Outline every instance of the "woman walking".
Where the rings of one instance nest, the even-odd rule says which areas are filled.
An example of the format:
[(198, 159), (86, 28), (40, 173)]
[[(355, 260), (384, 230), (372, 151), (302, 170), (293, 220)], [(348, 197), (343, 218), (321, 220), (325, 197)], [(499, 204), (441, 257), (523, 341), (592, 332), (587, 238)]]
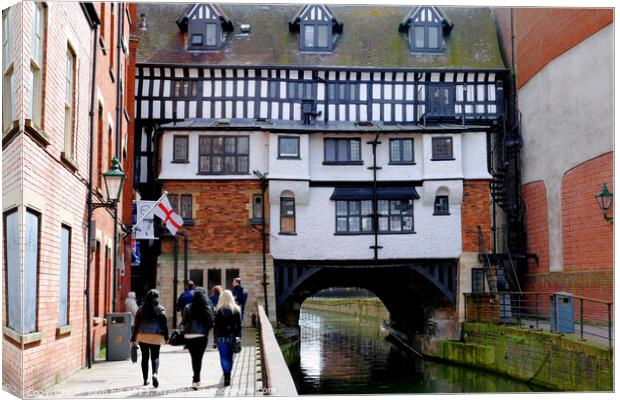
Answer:
[(225, 290), (221, 292), (219, 300), (215, 310), (215, 331), (217, 347), (219, 352), (221, 365), (224, 377), (224, 385), (229, 387), (233, 363), (233, 343), (241, 337), (241, 311), (239, 307), (235, 302), (234, 298), (230, 290)]
[(200, 375), (203, 355), (207, 346), (208, 338), (208, 334), (213, 324), (214, 319), (212, 305), (208, 299), (205, 290), (199, 286), (194, 291), (192, 302), (186, 305), (182, 313), (182, 323), (184, 330), (184, 335), (191, 358), (193, 374), (192, 384), (192, 388), (197, 391), (200, 386)]
[[(208, 297), (214, 307), (218, 304), (221, 291), (223, 290), (221, 286), (217, 285), (212, 288), (212, 295)], [(212, 345), (213, 349), (217, 349), (215, 330), (213, 330), (213, 343)]]
[(155, 289), (150, 289), (145, 297), (144, 303), (137, 311), (131, 339), (132, 343), (138, 342), (141, 352), (142, 357), (141, 364), (144, 385), (148, 385), (149, 358), (151, 358), (153, 387), (157, 388), (159, 384), (157, 375), (159, 363), (159, 354), (161, 344), (168, 341), (168, 331), (165, 310), (159, 303), (159, 292)]

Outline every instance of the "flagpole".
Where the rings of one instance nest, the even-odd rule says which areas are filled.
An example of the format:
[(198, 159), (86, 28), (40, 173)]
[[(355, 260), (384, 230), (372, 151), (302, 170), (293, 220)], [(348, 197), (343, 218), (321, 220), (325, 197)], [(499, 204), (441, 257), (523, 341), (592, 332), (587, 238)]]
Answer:
[(128, 233), (130, 233), (134, 231), (146, 216), (150, 214), (153, 209), (160, 203), (164, 196), (165, 196), (169, 193), (165, 190), (162, 195), (149, 210), (140, 217), (132, 227)]

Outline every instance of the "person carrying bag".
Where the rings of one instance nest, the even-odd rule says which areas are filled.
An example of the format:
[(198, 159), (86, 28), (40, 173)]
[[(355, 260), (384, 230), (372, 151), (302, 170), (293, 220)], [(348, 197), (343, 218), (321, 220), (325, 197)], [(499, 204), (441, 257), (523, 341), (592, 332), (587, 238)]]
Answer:
[(240, 352), (241, 322), (241, 309), (235, 302), (232, 292), (229, 290), (225, 290), (220, 295), (219, 301), (215, 310), (215, 328), (216, 341), (220, 357), (220, 361), (223, 373), (225, 387), (230, 385), (231, 373), (233, 366), (233, 358), (234, 348), (238, 342)]
[(182, 321), (184, 342), (190, 354), (191, 358), (193, 374), (192, 383), (192, 388), (197, 391), (200, 386), (200, 376), (203, 356), (207, 345), (209, 331), (213, 325), (214, 316), (213, 307), (207, 296), (206, 292), (203, 288), (199, 287), (195, 289), (191, 304), (186, 305), (182, 313)]

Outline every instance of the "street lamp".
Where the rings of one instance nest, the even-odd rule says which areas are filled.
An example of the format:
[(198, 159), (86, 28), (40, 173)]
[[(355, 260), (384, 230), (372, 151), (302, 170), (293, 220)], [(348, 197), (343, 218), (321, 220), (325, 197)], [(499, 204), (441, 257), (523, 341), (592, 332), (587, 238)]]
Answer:
[(605, 182), (602, 186), (601, 192), (595, 195), (595, 197), (601, 210), (603, 211), (603, 216), (606, 221), (613, 223), (613, 216), (607, 216), (607, 212), (611, 206), (613, 199), (613, 194), (608, 189)]
[(112, 160), (112, 168), (103, 174), (107, 195), (107, 202), (101, 203), (93, 203), (92, 205), (93, 209), (101, 207), (114, 209), (120, 198), (120, 195), (125, 177), (125, 175), (120, 166), (119, 160), (115, 157)]

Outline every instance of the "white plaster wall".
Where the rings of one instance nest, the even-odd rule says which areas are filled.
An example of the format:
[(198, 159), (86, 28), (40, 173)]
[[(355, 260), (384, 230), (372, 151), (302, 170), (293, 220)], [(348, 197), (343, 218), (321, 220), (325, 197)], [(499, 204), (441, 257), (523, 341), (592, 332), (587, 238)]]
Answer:
[[(279, 134), (271, 134), (269, 138), (269, 178), (275, 179), (276, 178), (280, 179), (284, 178), (293, 179), (309, 179), (309, 135)], [(293, 137), (299, 137), (299, 143), (300, 159), (278, 159), (278, 141), (280, 136)]]
[(522, 184), (543, 179), (547, 191), (550, 250), (550, 267), (552, 271), (562, 270), (561, 181), (564, 174), (573, 167), (606, 152), (613, 151), (613, 115), (614, 111), (613, 28), (613, 24), (596, 33), (548, 64), (519, 90), (519, 107), (522, 113), (522, 131), (524, 142), (522, 153)]
[[(307, 205), (296, 204), (296, 235), (279, 235), (279, 219), (273, 219), (270, 237), (270, 254), (276, 259), (311, 259), (315, 260), (328, 259), (332, 260), (349, 259), (367, 260), (373, 258), (374, 252), (368, 247), (374, 244), (374, 235), (335, 235), (335, 201), (329, 199), (335, 188), (323, 188), (311, 187), (309, 191), (309, 201)], [(414, 224), (415, 234), (389, 234), (379, 235), (379, 244), (384, 247), (379, 252), (379, 258), (384, 259), (413, 258), (458, 258), (461, 252), (461, 237), (460, 204), (450, 204), (450, 216), (433, 216), (433, 204), (426, 204), (421, 200), (414, 200)], [(451, 193), (462, 191), (462, 181), (445, 181), (444, 185), (448, 187)], [(279, 216), (279, 202), (272, 199), (270, 215)], [(417, 187), (419, 194), (423, 195), (421, 187)]]
[[(261, 172), (267, 172), (269, 165), (269, 147), (268, 134), (260, 132), (239, 132), (187, 131), (170, 131), (162, 133), (161, 144), (161, 169), (158, 179), (184, 179), (207, 180), (238, 179), (257, 179), (251, 171), (257, 170)], [(250, 141), (249, 168), (249, 174), (241, 175), (202, 175), (198, 174), (199, 142), (199, 137), (204, 135), (223, 136), (249, 136)], [(189, 135), (189, 149), (188, 153), (189, 163), (173, 163), (173, 135)]]
[(461, 145), (462, 147), (462, 168), (465, 179), (492, 179), (492, 177), (488, 170), (487, 159), (487, 132), (468, 132), (463, 134), (462, 135)]

